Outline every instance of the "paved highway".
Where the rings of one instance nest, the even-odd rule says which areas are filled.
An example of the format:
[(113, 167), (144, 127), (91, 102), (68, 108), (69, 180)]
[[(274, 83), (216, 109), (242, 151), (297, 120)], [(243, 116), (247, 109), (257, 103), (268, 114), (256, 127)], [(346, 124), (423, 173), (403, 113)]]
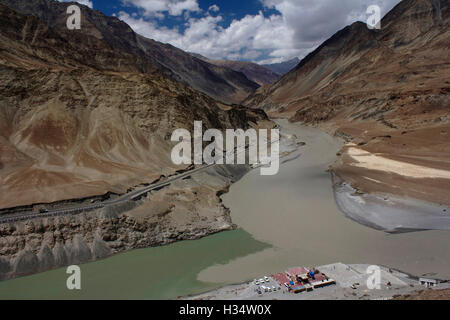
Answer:
[(188, 177), (194, 174), (205, 170), (217, 164), (212, 164), (210, 165), (206, 165), (172, 177), (164, 181), (154, 184), (142, 189), (128, 193), (112, 200), (108, 200), (101, 203), (71, 207), (53, 210), (47, 212), (39, 213), (32, 212), (26, 213), (22, 213), (19, 215), (5, 217), (0, 219), (0, 223), (8, 223), (28, 220), (36, 218), (55, 217), (65, 215), (73, 215), (103, 208), (108, 205), (112, 205), (131, 200), (134, 200), (144, 195), (153, 190), (167, 186), (174, 182)]

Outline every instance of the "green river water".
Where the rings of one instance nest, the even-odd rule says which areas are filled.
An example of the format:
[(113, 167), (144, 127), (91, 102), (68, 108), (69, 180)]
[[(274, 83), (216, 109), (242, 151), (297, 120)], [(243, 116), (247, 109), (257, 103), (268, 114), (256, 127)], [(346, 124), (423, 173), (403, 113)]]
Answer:
[(69, 276), (64, 268), (12, 280), (0, 282), (0, 299), (172, 299), (182, 295), (199, 293), (219, 287), (222, 283), (210, 283), (197, 280), (197, 276), (202, 269), (218, 264), (225, 264), (234, 259), (265, 249), (268, 245), (253, 239), (251, 235), (241, 229), (225, 232), (194, 241), (185, 241), (166, 246), (147, 249), (136, 250), (111, 257), (107, 259), (87, 264), (81, 266), (81, 290), (69, 291), (66, 286), (66, 281)]

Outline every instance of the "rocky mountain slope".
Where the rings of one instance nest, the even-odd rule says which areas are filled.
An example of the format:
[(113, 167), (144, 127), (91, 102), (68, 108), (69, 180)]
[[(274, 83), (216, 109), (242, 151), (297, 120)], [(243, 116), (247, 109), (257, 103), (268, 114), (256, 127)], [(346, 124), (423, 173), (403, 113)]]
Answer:
[(278, 80), (282, 76), (268, 69), (257, 64), (243, 61), (235, 61), (219, 60), (212, 62), (217, 65), (229, 68), (236, 71), (241, 72), (246, 75), (247, 78), (257, 83), (261, 86), (272, 84)]
[[(249, 80), (241, 73), (206, 62), (170, 45), (148, 39), (137, 34), (125, 23), (114, 17), (107, 17), (103, 13), (91, 9), (83, 5), (79, 5), (82, 15), (81, 30), (75, 32), (102, 40), (113, 49), (133, 55), (150, 64), (176, 81), (182, 81), (213, 98), (226, 103), (239, 103), (251, 93), (258, 88), (257, 84)], [(67, 16), (66, 11), (69, 4), (51, 0), (0, 0), (0, 3), (9, 7), (22, 14), (35, 16), (51, 27), (57, 29), (67, 29), (66, 24)], [(140, 67), (139, 71), (146, 72), (146, 69)]]
[(261, 86), (272, 84), (280, 79), (281, 75), (269, 69), (254, 63), (243, 61), (219, 60), (211, 60), (198, 54), (193, 54), (193, 56), (218, 66), (225, 67), (244, 74), (247, 78), (260, 85)]
[(450, 145), (449, 141), (450, 127), (450, 0), (403, 0), (381, 20), (382, 30), (369, 30), (364, 23), (357, 22), (341, 30), (301, 61), (298, 66), (270, 88), (263, 88), (245, 102), (250, 106), (263, 108), (275, 117), (285, 117), (293, 121), (319, 126), (352, 142), (344, 148), (341, 161), (334, 166), (335, 174), (362, 192), (389, 193), (450, 205)]
[(264, 67), (278, 74), (283, 75), (284, 75), (290, 71), (300, 63), (300, 59), (296, 57), (292, 59), (284, 62), (272, 64), (268, 64), (262, 65)]
[[(223, 104), (192, 88), (174, 80), (154, 62), (130, 50), (114, 48), (103, 38), (61, 28), (53, 28), (34, 16), (20, 14), (0, 3), (0, 130), (0, 215), (9, 214), (40, 207), (55, 207), (89, 203), (124, 193), (186, 169), (186, 166), (174, 166), (170, 158), (172, 144), (169, 140), (174, 129), (185, 128), (192, 131), (194, 120), (202, 120), (205, 128), (247, 128), (268, 119), (263, 112), (247, 110), (241, 106)], [(219, 195), (225, 192), (233, 181), (240, 178), (249, 168), (243, 167), (218, 167), (173, 184), (157, 192), (152, 192), (138, 200), (108, 206), (103, 209), (83, 214), (30, 220), (25, 222), (0, 224), (0, 280), (7, 279), (60, 267), (97, 260), (122, 251), (166, 244), (185, 239), (194, 239), (225, 230), (234, 228), (228, 210), (222, 205)]]
[(12, 207), (80, 198), (112, 192), (122, 193), (132, 186), (145, 182), (150, 182), (163, 175), (176, 171), (170, 159), (170, 135), (175, 128), (186, 128), (192, 130), (194, 120), (202, 120), (206, 127), (219, 128), (248, 127), (249, 121), (257, 119), (262, 114), (251, 116), (242, 108), (223, 105), (189, 87), (169, 79), (145, 59), (111, 48), (106, 42), (95, 37), (62, 29), (52, 29), (34, 17), (21, 15), (4, 6), (0, 6), (0, 67), (1, 71), (0, 84), (0, 208)]

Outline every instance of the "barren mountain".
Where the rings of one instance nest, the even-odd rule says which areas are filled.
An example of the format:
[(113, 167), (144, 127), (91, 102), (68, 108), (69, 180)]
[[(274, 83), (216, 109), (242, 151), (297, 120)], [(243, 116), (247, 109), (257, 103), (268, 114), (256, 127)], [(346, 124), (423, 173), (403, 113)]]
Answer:
[(218, 66), (225, 67), (244, 74), (247, 78), (260, 85), (261, 86), (272, 84), (280, 79), (281, 75), (269, 69), (254, 63), (243, 61), (219, 60), (211, 60), (198, 54), (192, 54), (193, 56)]
[(147, 60), (111, 47), (103, 40), (77, 32), (49, 27), (35, 17), (21, 15), (4, 6), (0, 5), (0, 133), (0, 208), (11, 207), (81, 198), (110, 192), (123, 193), (130, 187), (151, 182), (180, 168), (175, 168), (170, 159), (171, 144), (168, 140), (174, 128), (184, 128), (192, 130), (194, 120), (202, 120), (205, 127), (218, 128), (248, 127), (250, 121), (256, 121), (263, 115), (258, 113), (250, 114), (240, 107), (233, 107), (221, 104), (201, 93), (168, 78)]
[(278, 80), (282, 76), (266, 68), (254, 63), (242, 61), (235, 61), (219, 60), (212, 62), (217, 65), (229, 68), (236, 71), (241, 72), (246, 75), (247, 78), (257, 83), (262, 86), (272, 84)]
[[(82, 15), (81, 30), (75, 32), (102, 40), (113, 49), (131, 54), (152, 65), (165, 74), (170, 76), (175, 80), (184, 82), (215, 99), (227, 103), (239, 103), (251, 93), (258, 88), (257, 84), (249, 80), (241, 73), (206, 62), (170, 45), (151, 40), (137, 34), (125, 23), (114, 17), (107, 17), (103, 13), (91, 9), (83, 5), (79, 5)], [(0, 0), (0, 3), (9, 7), (22, 14), (35, 16), (51, 27), (57, 29), (66, 29), (66, 21), (68, 17), (66, 11), (69, 4), (51, 0)], [(139, 65), (139, 71), (146, 72), (146, 69)]]
[(365, 24), (357, 22), (341, 30), (301, 61), (298, 66), (270, 88), (262, 88), (246, 102), (249, 106), (263, 108), (275, 117), (285, 117), (293, 121), (319, 126), (352, 142), (344, 148), (341, 160), (333, 167), (337, 176), (363, 192), (391, 193), (429, 201), (439, 204), (450, 204), (450, 96), (450, 0), (403, 0), (381, 20), (382, 30), (369, 30)]
[[(173, 165), (170, 155), (174, 144), (169, 140), (174, 129), (185, 128), (192, 132), (194, 121), (203, 121), (204, 128), (247, 128), (268, 117), (262, 112), (249, 110), (241, 106), (223, 104), (181, 82), (173, 80), (173, 73), (137, 47), (130, 47), (130, 40), (139, 38), (125, 24), (84, 8), (84, 26), (93, 32), (80, 32), (49, 25), (48, 21), (65, 21), (65, 13), (47, 9), (46, 4), (59, 9), (60, 3), (44, 1), (13, 1), (17, 4), (41, 14), (46, 23), (32, 15), (22, 15), (0, 3), (0, 214), (2, 218), (27, 214), (43, 206), (48, 209), (75, 207), (116, 197), (165, 178), (187, 168)], [(195, 239), (214, 233), (234, 228), (228, 210), (222, 205), (219, 195), (227, 190), (232, 182), (245, 174), (247, 167), (214, 167), (131, 201), (124, 200), (97, 210), (71, 215), (30, 219), (24, 222), (0, 223), (0, 281), (64, 266), (92, 261), (123, 251), (166, 244), (185, 239)], [(226, 90), (210, 78), (210, 85)], [(169, 52), (182, 52), (169, 47)], [(94, 23), (104, 24), (98, 29)], [(99, 18), (89, 20), (89, 15)]]
[(290, 60), (283, 62), (279, 63), (262, 65), (264, 67), (278, 74), (283, 75), (287, 73), (297, 66), (300, 61), (300, 59), (296, 57)]

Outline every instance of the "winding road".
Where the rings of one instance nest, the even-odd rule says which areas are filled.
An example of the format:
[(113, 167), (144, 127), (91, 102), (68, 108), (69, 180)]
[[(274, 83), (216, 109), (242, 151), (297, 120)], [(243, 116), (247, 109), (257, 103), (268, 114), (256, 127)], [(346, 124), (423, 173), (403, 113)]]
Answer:
[(73, 215), (103, 208), (109, 205), (113, 205), (132, 200), (135, 200), (153, 190), (165, 187), (176, 181), (186, 178), (194, 174), (205, 170), (216, 165), (217, 164), (211, 164), (196, 168), (168, 179), (164, 181), (153, 184), (143, 189), (137, 190), (123, 195), (115, 199), (105, 201), (101, 203), (77, 206), (53, 210), (47, 212), (37, 213), (36, 212), (22, 213), (19, 215), (13, 215), (6, 217), (0, 219), (0, 224), (22, 221), (38, 218), (53, 217), (67, 215)]

